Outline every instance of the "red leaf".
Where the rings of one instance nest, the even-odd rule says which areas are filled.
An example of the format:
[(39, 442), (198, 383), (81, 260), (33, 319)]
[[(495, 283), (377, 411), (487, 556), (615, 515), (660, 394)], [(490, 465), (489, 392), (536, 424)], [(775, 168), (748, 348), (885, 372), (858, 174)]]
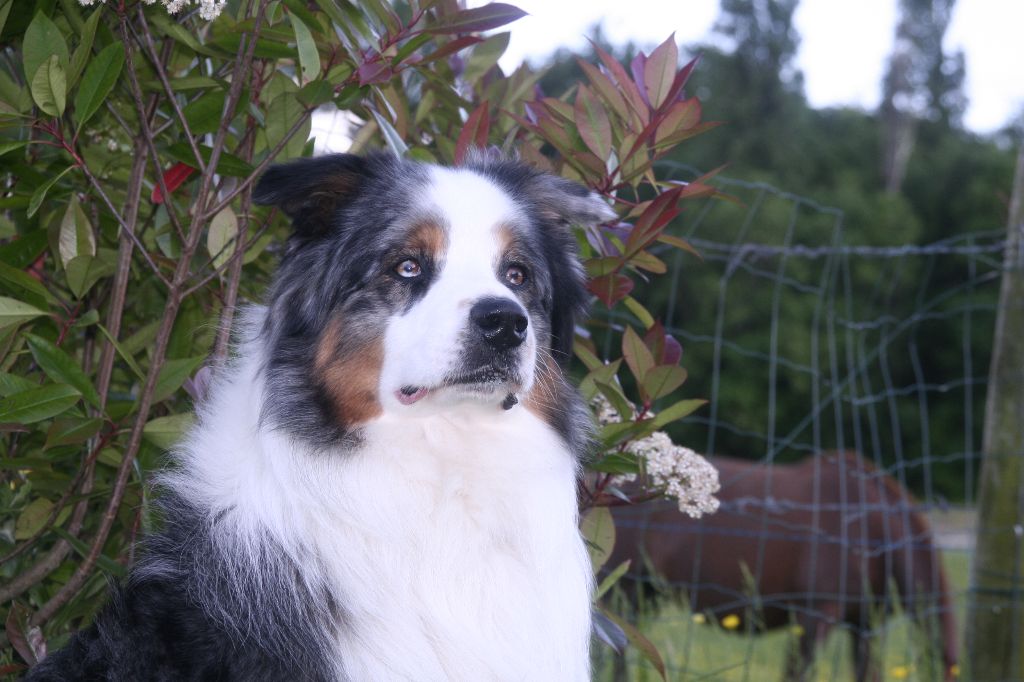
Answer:
[(609, 77), (595, 66), (579, 58), (577, 62), (586, 75), (592, 86), (618, 116), (624, 120), (628, 120), (629, 112), (625, 101), (615, 85)]
[(438, 23), (425, 29), (428, 33), (441, 34), (464, 33), (490, 30), (510, 23), (527, 15), (524, 11), (512, 5), (504, 3), (491, 3), (482, 7), (460, 11), (449, 15), (440, 17)]
[[(179, 161), (163, 174), (163, 178), (164, 184), (168, 193), (172, 193), (188, 179), (197, 169)], [(152, 203), (159, 204), (163, 203), (165, 198), (158, 183), (153, 189), (151, 196)]]
[(628, 75), (622, 65), (598, 45), (591, 43), (593, 48), (601, 60), (610, 77), (621, 90), (627, 102), (638, 119), (641, 127), (646, 126), (649, 121), (649, 109), (637, 86)]
[(610, 122), (602, 104), (592, 92), (583, 84), (578, 89), (575, 104), (575, 120), (578, 132), (589, 149), (603, 162), (609, 158), (612, 142), (612, 134)]
[(613, 273), (593, 279), (588, 282), (588, 290), (592, 293), (603, 303), (610, 308), (628, 296), (634, 287), (633, 281), (627, 276), (617, 273)]
[(650, 106), (651, 102), (648, 96), (648, 91), (645, 80), (646, 72), (647, 55), (642, 52), (638, 52), (631, 62), (630, 67), (632, 76), (641, 98), (646, 105)]
[(457, 139), (456, 143), (454, 159), (456, 165), (462, 164), (468, 151), (474, 147), (482, 149), (487, 146), (490, 122), (489, 113), (489, 102), (484, 101), (470, 114)]
[(370, 84), (386, 82), (391, 79), (393, 72), (390, 66), (382, 62), (365, 62), (358, 67), (357, 71), (360, 86), (364, 86)]
[(677, 365), (681, 359), (682, 347), (672, 335), (668, 334), (660, 321), (656, 321), (654, 325), (646, 331), (643, 340), (654, 356), (656, 364), (663, 365)]
[(673, 103), (659, 125), (656, 132), (655, 139), (656, 145), (677, 132), (691, 129), (699, 123), (701, 114), (701, 106), (696, 97)]
[(465, 48), (476, 44), (483, 41), (483, 38), (475, 36), (462, 36), (452, 40), (428, 55), (424, 56), (419, 63), (422, 65), (444, 58)]
[(661, 231), (679, 212), (676, 206), (686, 187), (677, 186), (662, 192), (646, 208), (638, 219), (627, 241), (629, 255), (643, 248), (658, 238)]
[(644, 62), (643, 73), (643, 80), (646, 97), (651, 106), (659, 109), (663, 103), (667, 101), (670, 93), (673, 88), (678, 60), (678, 49), (675, 43), (673, 32), (662, 44), (658, 46)]
[(671, 87), (665, 99), (668, 102), (673, 102), (677, 99), (680, 98), (684, 87), (696, 65), (701, 60), (699, 55), (685, 65), (675, 76)]

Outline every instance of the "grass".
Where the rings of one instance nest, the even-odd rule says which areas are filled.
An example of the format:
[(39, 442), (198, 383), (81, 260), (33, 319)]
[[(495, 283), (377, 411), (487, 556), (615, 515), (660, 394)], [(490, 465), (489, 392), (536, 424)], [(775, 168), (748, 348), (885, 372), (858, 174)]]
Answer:
[[(693, 614), (683, 605), (670, 603), (656, 609), (651, 604), (641, 605), (637, 626), (658, 648), (665, 661), (670, 680), (690, 682), (774, 682), (783, 678), (787, 654), (796, 644), (798, 632), (793, 629), (773, 631), (762, 635), (748, 635), (728, 631), (726, 618), (722, 623), (706, 623), (700, 614)], [(875, 652), (882, 662), (883, 681), (912, 682), (934, 679), (928, 674), (933, 664), (918, 632), (905, 617), (898, 615), (886, 621), (883, 635), (874, 642)], [(854, 682), (848, 634), (837, 628), (819, 649), (810, 679), (816, 682)], [(963, 627), (969, 576), (969, 553), (962, 551), (946, 551), (944, 560), (953, 593), (960, 631)], [(633, 649), (627, 652), (628, 679), (637, 682), (654, 682), (660, 678), (655, 669)], [(596, 655), (594, 681), (609, 682), (613, 679), (613, 652), (603, 645)]]

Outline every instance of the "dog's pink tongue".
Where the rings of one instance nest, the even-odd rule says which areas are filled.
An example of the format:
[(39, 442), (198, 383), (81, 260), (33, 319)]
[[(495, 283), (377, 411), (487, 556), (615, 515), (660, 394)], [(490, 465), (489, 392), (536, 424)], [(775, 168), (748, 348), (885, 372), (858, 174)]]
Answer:
[(427, 395), (428, 389), (424, 388), (408, 387), (404, 387), (394, 393), (401, 404), (405, 405), (411, 405)]

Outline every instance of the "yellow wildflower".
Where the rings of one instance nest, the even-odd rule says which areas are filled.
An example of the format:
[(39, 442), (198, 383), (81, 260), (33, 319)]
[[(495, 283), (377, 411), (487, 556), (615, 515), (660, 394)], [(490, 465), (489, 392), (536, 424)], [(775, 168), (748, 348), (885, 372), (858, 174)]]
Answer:
[(911, 671), (911, 668), (908, 666), (899, 665), (901, 666), (895, 666), (890, 669), (890, 675), (895, 679), (900, 680), (908, 678)]
[(721, 626), (728, 630), (733, 630), (739, 627), (741, 621), (739, 616), (735, 614), (727, 614), (721, 621)]

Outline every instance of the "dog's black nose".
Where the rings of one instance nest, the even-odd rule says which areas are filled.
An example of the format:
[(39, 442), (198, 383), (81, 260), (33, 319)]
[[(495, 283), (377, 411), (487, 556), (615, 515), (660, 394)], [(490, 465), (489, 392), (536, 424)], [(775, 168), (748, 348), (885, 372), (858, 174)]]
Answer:
[(482, 299), (475, 303), (470, 311), (470, 319), (482, 335), (486, 342), (497, 350), (507, 350), (519, 346), (526, 338), (528, 319), (520, 305), (509, 299), (495, 297)]

